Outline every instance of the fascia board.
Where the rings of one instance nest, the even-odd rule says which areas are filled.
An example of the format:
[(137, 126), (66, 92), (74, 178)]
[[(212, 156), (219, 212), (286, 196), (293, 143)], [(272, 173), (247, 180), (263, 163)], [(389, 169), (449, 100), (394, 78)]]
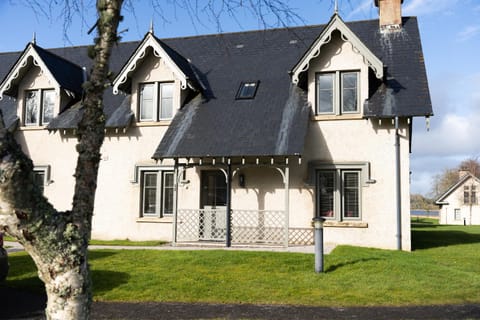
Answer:
[(4, 92), (10, 89), (14, 80), (18, 78), (20, 74), (21, 69), (26, 67), (28, 62), (28, 58), (31, 57), (33, 58), (33, 64), (41, 69), (54, 84), (57, 92), (60, 86), (56, 79), (40, 57), (34, 48), (32, 44), (29, 44), (18, 61), (9, 73), (2, 84), (0, 86), (0, 100), (2, 100)]
[(186, 89), (188, 84), (187, 82), (188, 78), (165, 51), (156, 39), (149, 33), (146, 37), (144, 41), (139, 46), (126, 65), (122, 69), (121, 71), (115, 79), (113, 83), (113, 93), (118, 94), (119, 90), (119, 86), (127, 81), (129, 74), (134, 71), (137, 67), (138, 61), (144, 57), (146, 53), (146, 48), (151, 47), (155, 56), (162, 59), (172, 71), (180, 80), (182, 89)]
[(292, 70), (292, 82), (298, 85), (300, 73), (307, 71), (309, 67), (310, 61), (320, 55), (321, 47), (331, 41), (331, 35), (333, 31), (338, 30), (341, 34), (342, 40), (349, 42), (352, 46), (354, 51), (355, 51), (363, 56), (364, 60), (372, 69), (378, 79), (383, 79), (383, 62), (370, 51), (363, 43), (348, 27), (338, 15), (334, 15), (329, 23), (325, 28), (317, 39)]

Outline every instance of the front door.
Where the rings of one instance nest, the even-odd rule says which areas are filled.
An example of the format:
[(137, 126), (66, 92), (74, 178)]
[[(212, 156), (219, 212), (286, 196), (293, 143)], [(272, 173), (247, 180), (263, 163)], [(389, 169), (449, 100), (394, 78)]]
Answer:
[(226, 202), (227, 188), (225, 176), (221, 170), (204, 170), (201, 174), (201, 192), (200, 197), (201, 201), (200, 206), (202, 210), (200, 216), (200, 239), (205, 240), (209, 240), (224, 241), (226, 238)]

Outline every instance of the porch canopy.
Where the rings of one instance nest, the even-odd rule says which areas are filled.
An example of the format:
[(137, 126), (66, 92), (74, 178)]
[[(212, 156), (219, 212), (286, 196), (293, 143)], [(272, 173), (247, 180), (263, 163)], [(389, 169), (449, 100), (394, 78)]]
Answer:
[[(289, 164), (300, 162), (308, 127), (310, 109), (306, 101), (305, 94), (297, 87), (285, 82), (286, 90), (278, 90), (276, 96), (267, 93), (268, 81), (260, 81), (256, 96), (252, 99), (216, 99), (207, 101), (201, 96), (196, 97), (178, 111), (152, 158), (159, 160), (168, 159), (175, 159), (176, 181), (174, 192), (178, 192), (178, 180), (184, 167), (215, 166), (224, 173), (227, 191), (226, 208), (209, 210), (204, 208), (179, 210), (176, 195), (174, 209), (174, 243), (187, 239), (193, 241), (206, 240), (225, 240), (226, 246), (230, 246), (233, 238), (234, 243), (251, 243), (282, 244), (288, 247), (289, 239)], [(285, 211), (247, 210), (231, 210), (231, 186), (232, 178), (239, 170), (248, 166), (260, 166), (275, 169), (281, 174), (285, 189)], [(204, 235), (211, 232), (209, 238)]]
[[(205, 52), (201, 56), (212, 61), (192, 61), (203, 84), (202, 92), (191, 93), (182, 107), (177, 111), (153, 156), (155, 160), (174, 159), (177, 172), (184, 167), (214, 165), (224, 172), (227, 184), (226, 233), (226, 244), (230, 246), (231, 209), (230, 205), (231, 181), (237, 170), (246, 166), (267, 166), (281, 173), (285, 187), (285, 222), (281, 224), (285, 235), (282, 240), (288, 246), (288, 166), (299, 161), (303, 153), (311, 109), (308, 104), (305, 91), (292, 83), (287, 69), (296, 62), (301, 51), (284, 50), (276, 46), (265, 46), (265, 41), (269, 41), (269, 35), (258, 33), (259, 40), (246, 37), (234, 39), (237, 44), (230, 52)], [(226, 44), (220, 39), (215, 39), (220, 42), (211, 45), (217, 50), (225, 50)], [(281, 33), (285, 38), (283, 45), (289, 48), (290, 33)], [(259, 46), (264, 51), (258, 55)], [(285, 54), (279, 55), (278, 50), (282, 50)]]

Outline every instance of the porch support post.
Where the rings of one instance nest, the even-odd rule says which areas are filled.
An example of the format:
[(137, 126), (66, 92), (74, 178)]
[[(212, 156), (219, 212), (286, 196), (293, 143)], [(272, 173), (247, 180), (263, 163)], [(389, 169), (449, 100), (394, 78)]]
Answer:
[(285, 235), (284, 246), (288, 248), (289, 242), (289, 202), (290, 204), (289, 197), (289, 168), (287, 164), (285, 167), (284, 181), (285, 187)]
[(178, 183), (179, 179), (178, 174), (179, 174), (178, 165), (178, 160), (179, 159), (175, 158), (174, 169), (174, 186), (173, 193), (174, 191), (173, 200), (173, 218), (172, 239), (172, 246), (176, 246), (177, 240), (177, 223), (178, 201)]
[(231, 166), (230, 162), (227, 166), (227, 184), (226, 205), (226, 247), (231, 247), (231, 195), (231, 191), (232, 173)]

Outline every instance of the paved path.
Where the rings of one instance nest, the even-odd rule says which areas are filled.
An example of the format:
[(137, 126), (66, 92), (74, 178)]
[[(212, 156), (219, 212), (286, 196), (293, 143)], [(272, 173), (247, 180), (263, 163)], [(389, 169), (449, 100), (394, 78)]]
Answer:
[[(212, 245), (184, 245), (172, 246), (169, 244), (159, 246), (121, 246), (99, 245), (90, 245), (89, 249), (106, 249), (129, 250), (213, 250), (248, 251), (258, 251), (281, 252), (286, 252), (309, 253), (314, 254), (314, 246), (293, 246), (285, 248), (286, 247), (266, 246), (235, 246), (227, 248), (223, 245), (214, 244)], [(15, 242), (5, 241), (4, 245), (8, 252), (14, 252), (23, 251), (23, 247), (19, 243)], [(335, 245), (326, 243), (324, 246), (324, 253), (329, 254), (335, 247)]]
[[(132, 303), (94, 302), (92, 308), (92, 319), (141, 320), (198, 320), (203, 319), (254, 320), (323, 320), (327, 319), (384, 320), (480, 320), (480, 305), (429, 306), (399, 307), (388, 307), (338, 308), (274, 305), (225, 304), (173, 303)], [(0, 319), (45, 319), (43, 311), (45, 307), (46, 299), (45, 295), (29, 293), (0, 284)]]

